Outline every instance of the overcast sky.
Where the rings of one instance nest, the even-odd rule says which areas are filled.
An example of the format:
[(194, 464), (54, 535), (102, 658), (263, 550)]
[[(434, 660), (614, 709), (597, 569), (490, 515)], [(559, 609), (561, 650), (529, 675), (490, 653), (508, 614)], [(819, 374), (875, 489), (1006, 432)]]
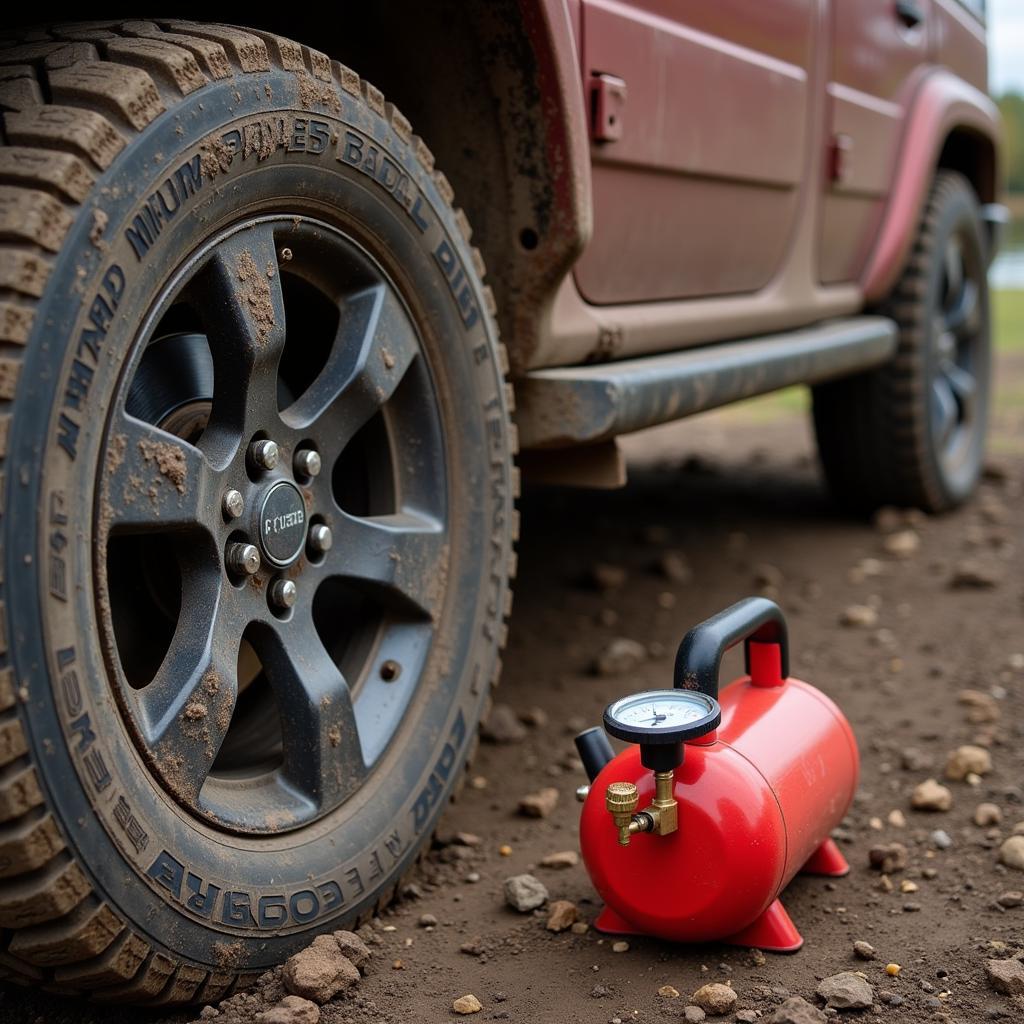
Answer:
[(990, 77), (991, 91), (996, 95), (1012, 89), (1024, 95), (1024, 0), (988, 0), (988, 29), (990, 53)]

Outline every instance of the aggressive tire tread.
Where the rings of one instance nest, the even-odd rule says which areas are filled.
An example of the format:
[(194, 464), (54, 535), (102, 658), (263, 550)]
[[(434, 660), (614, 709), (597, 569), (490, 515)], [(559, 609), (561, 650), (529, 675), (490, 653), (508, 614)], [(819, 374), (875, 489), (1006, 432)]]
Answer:
[[(211, 82), (270, 70), (272, 65), (357, 97), (390, 124), (396, 137), (409, 148), (452, 212), (457, 229), (468, 242), (472, 232), (463, 211), (453, 208), (454, 194), (448, 179), (435, 168), (433, 154), (394, 105), (353, 71), (316, 50), (264, 32), (187, 21), (134, 19), (22, 33), (20, 41), (0, 43), (0, 110), (4, 111), (0, 151), (0, 518), (8, 431), (24, 346), (31, 332), (34, 300), (42, 296), (50, 271), (50, 255), (57, 253), (76, 218), (86, 212), (85, 204), (96, 179), (140, 131), (186, 96)], [(6, 659), (6, 615), (0, 598), (0, 928), (4, 929), (0, 976), (64, 992), (78, 992), (111, 1001), (175, 1003), (221, 999), (258, 977), (205, 968), (167, 957), (131, 929), (111, 907), (101, 902), (62, 836), (33, 766), (20, 716), (26, 713)], [(359, 920), (369, 921), (401, 889), (404, 875)], [(499, 341), (497, 355), (501, 376), (509, 374), (508, 353)], [(496, 308), (492, 291), (484, 286), (485, 306), (493, 318)], [(482, 278), (485, 270), (479, 251), (473, 248), (473, 261)], [(513, 539), (518, 538), (518, 511), (510, 524)], [(515, 551), (509, 555), (509, 579), (515, 576)], [(497, 685), (502, 662), (498, 657), (491, 686)], [(516, 434), (509, 432), (511, 452), (517, 454)], [(506, 619), (511, 609), (510, 597), (503, 609)], [(517, 470), (511, 483), (518, 496)]]
[(949, 507), (950, 501), (929, 459), (926, 417), (915, 410), (924, 409), (923, 385), (927, 335), (925, 304), (939, 219), (949, 200), (972, 187), (960, 173), (943, 170), (937, 172), (911, 252), (900, 278), (878, 312), (891, 317), (899, 327), (898, 351), (890, 364), (874, 371), (814, 388), (814, 421), (823, 468), (831, 489), (847, 507), (871, 511), (884, 504), (902, 507), (919, 507), (936, 513)]

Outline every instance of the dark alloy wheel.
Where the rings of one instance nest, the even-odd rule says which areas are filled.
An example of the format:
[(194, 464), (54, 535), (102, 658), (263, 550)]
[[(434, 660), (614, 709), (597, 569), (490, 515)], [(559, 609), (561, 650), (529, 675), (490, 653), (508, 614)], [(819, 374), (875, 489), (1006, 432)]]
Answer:
[(987, 250), (976, 196), (968, 181), (957, 173), (943, 170), (936, 176), (911, 254), (893, 292), (878, 311), (894, 318), (900, 330), (897, 353), (892, 363), (870, 372), (814, 388), (814, 419), (822, 463), (831, 489), (850, 508), (870, 511), (882, 505), (915, 506), (937, 513), (961, 503), (974, 492), (983, 464), (991, 382)]
[(254, 216), (234, 225), (193, 254), (158, 296), (114, 399), (101, 460), (106, 469), (96, 512), (96, 579), (109, 664), (123, 714), (150, 768), (180, 804), (219, 827), (256, 835), (298, 828), (333, 810), (359, 790), (395, 734), (419, 685), (439, 614), (450, 539), (446, 463), (438, 399), (412, 317), (380, 264), (343, 232), (317, 221)]
[(199, 23), (138, 21), (51, 29), (0, 52), (36, 101), (5, 115), (0, 165), (0, 851), (0, 923), (5, 978), (121, 1002), (213, 1000), (307, 945), (313, 932), (358, 926), (394, 895), (460, 783), (499, 665), (510, 602), (517, 483), (504, 354), (468, 224), (426, 145), (377, 90), (324, 54), (263, 32)]

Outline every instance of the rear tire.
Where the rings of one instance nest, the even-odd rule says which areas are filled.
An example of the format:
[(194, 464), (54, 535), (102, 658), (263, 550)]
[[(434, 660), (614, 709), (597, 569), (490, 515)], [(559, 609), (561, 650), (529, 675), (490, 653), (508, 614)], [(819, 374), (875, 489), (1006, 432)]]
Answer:
[(375, 88), (321, 53), (266, 33), (209, 24), (136, 22), (50, 29), (0, 51), (6, 108), (0, 171), (0, 976), (27, 984), (118, 1001), (174, 1003), (217, 999), (307, 944), (313, 932), (356, 926), (389, 899), (425, 844), (472, 751), (477, 723), (498, 670), (510, 599), (516, 481), (505, 355), (468, 225), (426, 146)]
[(867, 373), (813, 388), (813, 414), (821, 461), (830, 489), (845, 506), (868, 513), (884, 505), (919, 508), (938, 513), (966, 501), (974, 491), (982, 471), (990, 389), (990, 325), (984, 237), (977, 198), (969, 182), (959, 173), (942, 170), (936, 175), (912, 251), (898, 282), (878, 312), (893, 318), (900, 328), (898, 348), (893, 362)]

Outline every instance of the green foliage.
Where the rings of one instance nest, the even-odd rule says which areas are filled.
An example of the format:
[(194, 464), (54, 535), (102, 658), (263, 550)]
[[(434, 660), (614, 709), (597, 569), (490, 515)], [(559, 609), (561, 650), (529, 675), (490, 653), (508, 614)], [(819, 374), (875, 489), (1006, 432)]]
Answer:
[(1002, 159), (1005, 185), (1009, 192), (1024, 192), (1024, 96), (1012, 92), (1003, 95), (997, 101), (1003, 120), (1003, 136)]

